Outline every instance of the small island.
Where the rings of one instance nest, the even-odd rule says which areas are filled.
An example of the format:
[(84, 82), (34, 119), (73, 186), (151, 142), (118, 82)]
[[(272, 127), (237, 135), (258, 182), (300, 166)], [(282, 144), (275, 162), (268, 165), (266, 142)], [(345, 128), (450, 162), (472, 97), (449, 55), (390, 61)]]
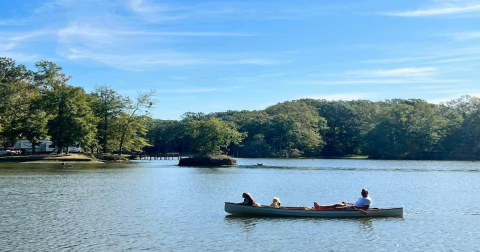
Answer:
[(185, 158), (181, 158), (178, 165), (181, 166), (216, 166), (214, 167), (221, 166), (237, 166), (237, 164), (236, 160), (228, 156), (224, 155), (198, 155), (193, 157)]
[(220, 154), (223, 152), (227, 153), (229, 144), (239, 144), (247, 135), (247, 133), (242, 133), (238, 131), (238, 127), (235, 123), (227, 122), (217, 118), (212, 117), (207, 120), (192, 121), (188, 125), (189, 130), (193, 139), (193, 148), (199, 152), (199, 154), (188, 158), (182, 158), (179, 162), (178, 166), (236, 166), (236, 160), (226, 155)]

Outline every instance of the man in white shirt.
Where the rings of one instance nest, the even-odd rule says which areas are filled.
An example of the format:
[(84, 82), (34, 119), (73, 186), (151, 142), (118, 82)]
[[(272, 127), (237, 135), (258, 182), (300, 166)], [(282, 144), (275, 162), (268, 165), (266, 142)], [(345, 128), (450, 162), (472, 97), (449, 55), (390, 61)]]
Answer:
[(362, 194), (362, 198), (359, 198), (356, 203), (342, 202), (342, 204), (324, 205), (318, 205), (315, 201), (314, 204), (314, 210), (356, 210), (360, 209), (363, 210), (367, 210), (373, 202), (371, 198), (368, 196), (369, 192), (368, 189), (362, 189), (361, 196)]
[(346, 202), (341, 202), (346, 205), (347, 205), (347, 210), (351, 210), (358, 209), (367, 210), (373, 202), (371, 198), (368, 196), (369, 192), (368, 189), (362, 189), (361, 196), (362, 194), (362, 198), (359, 198), (355, 204)]

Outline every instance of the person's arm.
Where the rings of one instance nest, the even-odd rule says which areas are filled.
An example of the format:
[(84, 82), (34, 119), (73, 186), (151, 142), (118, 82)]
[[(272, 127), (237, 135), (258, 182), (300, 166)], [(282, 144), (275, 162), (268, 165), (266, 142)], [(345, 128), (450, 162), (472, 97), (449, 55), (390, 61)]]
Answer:
[(241, 205), (252, 205), (252, 203), (253, 203), (251, 199), (247, 198), (246, 199), (245, 197), (244, 202), (240, 203), (237, 204)]
[(247, 199), (245, 198), (243, 202), (239, 203), (235, 203), (235, 204), (240, 205), (246, 205), (247, 203)]

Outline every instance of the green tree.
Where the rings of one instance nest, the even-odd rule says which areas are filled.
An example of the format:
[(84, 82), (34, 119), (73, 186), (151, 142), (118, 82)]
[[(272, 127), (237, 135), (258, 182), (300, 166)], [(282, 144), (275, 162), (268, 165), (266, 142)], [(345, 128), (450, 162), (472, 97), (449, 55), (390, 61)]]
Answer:
[(228, 148), (231, 144), (235, 144), (239, 145), (243, 139), (248, 135), (244, 132), (238, 132), (238, 126), (232, 122), (225, 122), (218, 118), (212, 117), (207, 120), (202, 120), (190, 121), (188, 124), (188, 133), (193, 139), (193, 148), (197, 150), (202, 154), (219, 154), (222, 150), (226, 153), (228, 153)]
[(60, 151), (66, 146), (68, 153), (68, 146), (77, 141), (81, 142), (83, 146), (88, 145), (94, 138), (96, 131), (96, 127), (97, 120), (87, 102), (88, 96), (81, 87), (74, 87), (67, 84), (67, 80), (71, 79), (64, 74), (57, 72), (62, 69), (51, 62), (43, 61), (36, 64), (39, 69), (36, 78), (39, 84), (43, 86), (42, 95), (42, 104), (43, 108), (50, 116), (47, 123), (48, 129), (48, 134), (57, 145)]
[[(444, 105), (450, 110), (456, 112), (450, 117), (453, 117), (452, 121), (460, 126), (455, 128), (451, 136), (447, 140), (453, 147), (450, 152), (450, 154), (453, 158), (466, 159), (478, 159), (478, 155), (480, 155), (480, 98), (470, 96), (466, 95), (448, 102)], [(460, 117), (455, 118), (457, 113)]]
[(151, 90), (147, 92), (139, 92), (136, 99), (133, 103), (127, 100), (127, 114), (121, 121), (121, 134), (119, 146), (119, 154), (122, 155), (124, 143), (129, 140), (125, 138), (128, 137), (129, 128), (134, 121), (139, 119), (143, 114), (148, 113), (148, 109), (152, 109), (156, 102), (154, 98), (156, 92), (155, 90)]
[(0, 129), (2, 129), (2, 136), (6, 138), (12, 145), (18, 137), (20, 137), (23, 119), (29, 112), (32, 99), (38, 94), (38, 90), (33, 82), (33, 72), (29, 70), (23, 65), (16, 65), (15, 61), (9, 58), (0, 58)]
[(126, 107), (126, 99), (121, 96), (118, 92), (106, 86), (97, 86), (94, 90), (90, 95), (92, 99), (91, 102), (91, 107), (96, 117), (100, 118), (97, 125), (97, 138), (99, 143), (101, 144), (103, 153), (107, 153), (107, 147), (109, 139), (111, 139), (115, 133), (111, 126), (119, 117), (123, 111)]
[(437, 105), (425, 103), (425, 101), (419, 103), (417, 99), (412, 106), (404, 103), (395, 103), (385, 109), (381, 116), (380, 121), (370, 133), (366, 135), (367, 147), (366, 151), (372, 158), (396, 158), (394, 159), (406, 158), (421, 159), (433, 157), (436, 151), (441, 149), (441, 141), (446, 135), (448, 131), (448, 119), (439, 114)]
[(30, 107), (27, 113), (22, 117), (21, 122), (21, 126), (19, 130), (22, 136), (28, 140), (32, 143), (32, 154), (34, 155), (36, 154), (36, 150), (35, 146), (43, 139), (47, 136), (47, 130), (48, 132), (47, 126), (48, 118), (47, 113), (40, 108), (41, 100), (40, 94), (33, 99)]
[(165, 120), (155, 119), (147, 122), (147, 126), (148, 130), (147, 137), (148, 141), (154, 146), (146, 149), (149, 152), (154, 153), (177, 152), (181, 152), (188, 151), (188, 144), (189, 140), (186, 133), (183, 121), (173, 120)]
[(292, 102), (285, 102), (269, 107), (264, 111), (271, 116), (270, 127), (270, 131), (267, 135), (272, 143), (273, 151), (279, 155), (284, 157), (295, 156), (301, 156), (305, 152), (310, 155), (315, 155), (320, 150), (323, 145), (323, 141), (318, 129), (325, 127), (326, 121), (321, 116), (320, 118), (314, 108), (303, 102), (294, 101)]

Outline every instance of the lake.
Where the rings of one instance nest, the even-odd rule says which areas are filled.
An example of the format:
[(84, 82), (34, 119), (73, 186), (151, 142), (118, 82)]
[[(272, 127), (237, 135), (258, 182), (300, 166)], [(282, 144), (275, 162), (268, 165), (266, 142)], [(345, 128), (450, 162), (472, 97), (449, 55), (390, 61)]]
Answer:
[[(231, 168), (211, 168), (177, 167), (178, 160), (139, 161), (129, 164), (76, 164), (66, 169), (54, 164), (0, 164), (0, 251), (307, 251), (343, 251), (362, 250), (387, 251), (480, 251), (480, 162), (341, 160), (309, 159), (237, 159), (239, 166)], [(279, 197), (285, 206), (313, 206), (314, 201), (324, 204), (358, 200), (362, 188), (368, 188), (375, 207), (404, 207), (404, 218), (321, 219), (307, 218), (262, 218), (229, 216), (223, 209), (225, 201), (242, 202), (242, 192), (249, 192), (260, 204), (270, 204), (273, 197)], [(255, 163), (262, 163), (264, 167), (255, 167)]]

